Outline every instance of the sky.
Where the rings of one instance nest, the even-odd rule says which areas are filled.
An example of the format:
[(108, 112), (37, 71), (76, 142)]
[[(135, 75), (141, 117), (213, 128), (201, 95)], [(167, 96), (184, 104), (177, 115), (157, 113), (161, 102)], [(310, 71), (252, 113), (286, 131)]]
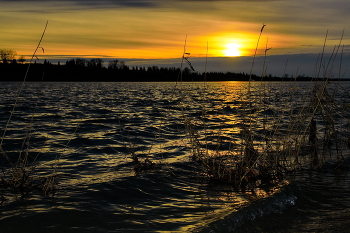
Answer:
[[(179, 67), (184, 53), (188, 53), (187, 57), (197, 71), (242, 72), (248, 73), (252, 70), (256, 75), (272, 74), (280, 77), (286, 73), (290, 75), (313, 75), (316, 67), (328, 67), (334, 77), (350, 76), (345, 70), (350, 64), (350, 5), (348, 0), (234, 0), (227, 1), (211, 0), (64, 0), (57, 1), (50, 0), (0, 0), (0, 49), (11, 49), (16, 51), (18, 55), (24, 55), (28, 60), (32, 56), (48, 20), (48, 26), (41, 44), (45, 51), (38, 50), (37, 55), (40, 60), (47, 59), (53, 62), (76, 58), (102, 58), (106, 65), (110, 59), (124, 60), (128, 66), (140, 66)], [(262, 32), (262, 25), (266, 25)]]

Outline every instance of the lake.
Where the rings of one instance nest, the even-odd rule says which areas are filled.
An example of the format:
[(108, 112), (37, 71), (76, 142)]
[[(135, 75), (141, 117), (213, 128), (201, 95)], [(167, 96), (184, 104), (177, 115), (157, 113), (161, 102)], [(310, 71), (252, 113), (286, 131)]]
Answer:
[[(169, 83), (105, 83), (101, 82), (71, 83), (25, 83), (20, 94), (21, 82), (0, 82), (0, 127), (2, 138), (0, 201), (0, 232), (7, 232), (234, 232), (347, 232), (350, 225), (350, 188), (349, 165), (349, 100), (350, 82), (329, 83), (326, 92), (317, 103), (312, 103), (314, 82), (251, 82)], [(244, 144), (244, 130), (247, 125), (253, 134), (254, 148), (260, 154), (274, 150), (279, 152), (280, 164), (287, 169), (293, 168), (295, 172), (287, 172), (283, 178), (268, 185), (258, 181), (253, 185), (240, 190), (229, 182), (219, 182), (202, 161), (208, 158), (230, 164), (241, 159), (239, 154)], [(311, 166), (310, 156), (303, 156), (302, 149), (309, 152), (313, 148), (308, 145), (296, 146), (298, 141), (311, 134), (310, 127), (305, 125), (307, 111), (317, 123), (317, 165)], [(21, 170), (24, 166), (29, 177), (25, 187), (8, 184), (21, 183)], [(48, 188), (46, 194), (42, 192), (43, 185), (51, 176), (56, 179), (52, 189)], [(143, 165), (150, 164), (136, 171), (136, 158)], [(310, 105), (316, 106), (315, 111), (310, 113)], [(193, 160), (194, 153), (199, 160)]]

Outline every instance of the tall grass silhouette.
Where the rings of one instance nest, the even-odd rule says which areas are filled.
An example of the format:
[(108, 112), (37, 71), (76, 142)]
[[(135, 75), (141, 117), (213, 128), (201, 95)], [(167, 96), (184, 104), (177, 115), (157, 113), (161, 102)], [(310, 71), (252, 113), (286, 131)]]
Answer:
[[(188, 111), (193, 100), (189, 98), (191, 85), (182, 85), (182, 77), (186, 64), (193, 71), (195, 70), (190, 60), (190, 54), (187, 50), (187, 35), (184, 44), (178, 79), (171, 92), (168, 107), (156, 127), (153, 140), (144, 152), (145, 156), (141, 157), (135, 141), (128, 137), (128, 132), (121, 130), (124, 145), (128, 152), (136, 173), (143, 172), (160, 168), (152, 155), (159, 145), (159, 141), (166, 138), (162, 133), (162, 129), (172, 113), (170, 109), (176, 101), (180, 116), (176, 118), (178, 126), (178, 133), (182, 138), (182, 146), (187, 148), (190, 154), (190, 160), (199, 168), (196, 172), (212, 182), (232, 184), (237, 189), (262, 185), (278, 183), (286, 173), (302, 169), (315, 168), (319, 169), (331, 158), (335, 160), (335, 169), (343, 165), (350, 145), (350, 136), (349, 129), (341, 128), (341, 125), (348, 125), (349, 103), (340, 99), (339, 95), (350, 97), (350, 93), (331, 79), (336, 70), (336, 56), (342, 58), (342, 35), (339, 44), (335, 46), (329, 59), (324, 58), (328, 32), (326, 36), (321, 54), (314, 68), (314, 80), (310, 82), (310, 89), (302, 93), (296, 82), (291, 82), (290, 88), (281, 95), (279, 100), (272, 98), (270, 94), (275, 91), (268, 83), (262, 82), (266, 71), (266, 60), (268, 48), (268, 40), (264, 50), (264, 63), (262, 69), (261, 82), (254, 82), (252, 78), (255, 61), (261, 38), (266, 25), (264, 23), (260, 30), (250, 72), (249, 80), (238, 94), (236, 106), (227, 106), (228, 110), (235, 112), (236, 120), (232, 124), (232, 131), (234, 135), (223, 132), (220, 127), (211, 127), (206, 103), (212, 101), (205, 96), (208, 89), (205, 70), (203, 88), (200, 93), (202, 102), (200, 109), (200, 114), (195, 115)], [(38, 153), (34, 153), (29, 149), (33, 133), (33, 121), (35, 109), (27, 126), (27, 131), (18, 155), (10, 158), (3, 148), (3, 143), (10, 123), (29, 71), (30, 65), (37, 55), (37, 50), (44, 49), (41, 45), (48, 23), (47, 21), (42, 35), (35, 50), (17, 95), (0, 140), (0, 156), (9, 166), (5, 167), (1, 165), (2, 170), (0, 184), (3, 189), (9, 187), (17, 189), (24, 193), (36, 188), (42, 190), (44, 194), (54, 194), (58, 187), (58, 164), (70, 142), (68, 138), (61, 153), (56, 156), (44, 176), (38, 176), (36, 172), (40, 162)], [(340, 61), (338, 76), (342, 78), (342, 66)], [(79, 123), (73, 133), (73, 137), (78, 129)], [(208, 42), (206, 50), (208, 55)]]
[(56, 173), (56, 169), (54, 169), (52, 175), (41, 177), (36, 174), (36, 170), (40, 165), (39, 156), (40, 158), (40, 152), (32, 152), (30, 148), (32, 137), (35, 131), (33, 124), (34, 117), (36, 113), (36, 108), (38, 103), (39, 97), (37, 97), (29, 122), (26, 126), (26, 130), (21, 147), (18, 152), (17, 156), (14, 155), (8, 156), (7, 152), (3, 150), (3, 144), (9, 126), (21, 95), (29, 72), (34, 60), (38, 59), (37, 55), (39, 48), (44, 53), (45, 51), (41, 44), (46, 32), (48, 25), (48, 21), (47, 21), (41, 36), (28, 64), (27, 69), (16, 96), (15, 101), (11, 110), (0, 139), (0, 157), (3, 163), (10, 165), (4, 168), (2, 163), (1, 165), (2, 175), (0, 185), (4, 188), (11, 187), (17, 189), (22, 193), (29, 193), (33, 188), (40, 189), (45, 194), (54, 193), (57, 187)]
[[(214, 133), (207, 130), (207, 124), (200, 121), (186, 119), (185, 123), (193, 157), (195, 161), (199, 163), (204, 172), (212, 181), (230, 183), (239, 188), (248, 186), (252, 187), (266, 183), (276, 183), (287, 173), (300, 169), (321, 168), (330, 158), (335, 160), (335, 169), (345, 163), (344, 151), (348, 151), (349, 130), (344, 130), (341, 125), (348, 123), (348, 116), (349, 108), (339, 96), (339, 84), (330, 79), (334, 71), (336, 57), (343, 56), (340, 51), (343, 34), (337, 47), (335, 46), (328, 60), (324, 60), (325, 49), (327, 40), (327, 32), (318, 64), (316, 64), (314, 80), (310, 82), (310, 89), (296, 100), (296, 93), (299, 89), (294, 81), (293, 87), (287, 90), (288, 97), (284, 98), (284, 102), (277, 102), (267, 97), (268, 88), (266, 83), (254, 82), (250, 79), (245, 90), (240, 95), (240, 105), (235, 107), (237, 111), (237, 122), (240, 126), (240, 142), (236, 142), (228, 149), (220, 151), (220, 137), (224, 137), (217, 131), (216, 150), (208, 150), (208, 135)], [(251, 78), (255, 58), (261, 36), (266, 24), (262, 25), (259, 36), (250, 74)], [(264, 64), (261, 80), (263, 78), (265, 67), (266, 53), (269, 49), (266, 44)], [(348, 91), (343, 89), (342, 95), (349, 96)], [(341, 60), (339, 66), (341, 70)]]

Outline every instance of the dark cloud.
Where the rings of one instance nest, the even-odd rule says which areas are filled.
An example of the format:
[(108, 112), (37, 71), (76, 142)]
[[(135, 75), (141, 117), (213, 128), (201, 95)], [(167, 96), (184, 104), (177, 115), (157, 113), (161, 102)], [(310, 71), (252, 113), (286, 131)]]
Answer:
[(155, 0), (104, 0), (100, 1), (92, 0), (62, 0), (58, 1), (52, 0), (0, 0), (0, 2), (12, 2), (10, 3), (19, 2), (34, 2), (51, 3), (55, 3), (64, 4), (64, 3), (81, 6), (92, 7), (109, 7), (113, 6), (118, 7), (154, 7), (163, 1)]
[[(292, 76), (302, 75), (315, 77), (315, 69), (317, 72), (320, 68), (320, 76), (321, 78), (324, 72), (323, 67), (325, 66), (320, 65), (320, 58), (319, 54), (292, 54), (290, 55), (276, 55), (268, 56), (265, 61), (265, 68), (268, 74), (275, 76), (281, 77), (285, 74)], [(241, 73), (239, 72), (249, 73), (252, 68), (253, 57), (245, 57), (207, 57), (207, 67), (205, 67), (206, 62), (206, 58), (190, 57), (189, 60), (196, 71), (201, 72), (205, 70), (209, 72), (213, 71), (220, 72), (232, 72)], [(125, 61), (128, 66), (149, 67), (147, 66), (170, 67), (181, 67), (181, 58), (165, 59), (138, 59), (118, 58), (101, 55), (92, 55), (88, 56), (84, 55), (58, 55), (56, 56), (52, 55), (47, 59), (55, 63), (56, 61), (64, 62), (70, 59), (75, 59), (80, 57), (91, 58), (102, 58), (106, 63), (110, 60), (116, 59)], [(343, 67), (348, 67), (350, 64), (350, 54), (346, 53), (341, 56), (338, 54), (334, 60), (334, 55), (328, 53), (323, 56), (322, 64), (326, 64), (330, 61), (331, 66), (328, 67), (332, 78), (350, 78), (350, 73)], [(261, 56), (262, 57), (256, 57), (252, 73), (261, 76), (265, 57)]]
[(65, 1), (71, 2), (78, 5), (91, 6), (111, 6), (130, 7), (154, 7), (158, 5), (158, 1), (152, 0), (107, 0), (103, 1), (85, 0), (84, 1), (80, 0), (73, 1), (71, 0), (67, 0)]
[[(291, 76), (301, 75), (314, 76), (314, 70), (320, 67), (319, 60), (319, 54), (293, 54), (289, 55), (273, 55), (267, 57), (265, 63), (267, 74), (271, 74), (274, 76), (283, 76), (285, 72)], [(230, 72), (242, 72), (249, 73), (251, 72), (253, 57), (209, 57), (206, 69), (207, 71)], [(123, 59), (130, 65), (142, 65), (146, 66), (151, 65), (155, 65), (161, 67), (180, 67), (181, 59), (167, 59), (141, 60)], [(331, 60), (333, 65), (332, 73), (335, 79), (339, 76), (339, 69), (341, 62), (343, 67), (348, 67), (350, 64), (350, 54), (343, 54), (342, 59), (338, 53), (335, 60)], [(204, 58), (198, 58), (194, 57), (189, 59), (196, 70), (200, 72), (204, 72), (206, 63)], [(265, 57), (256, 57), (253, 69), (253, 73), (261, 76)], [(330, 54), (324, 54), (322, 63), (328, 63), (331, 58), (335, 58)], [(340, 71), (343, 77), (349, 78), (350, 74), (344, 69)], [(321, 73), (323, 73), (322, 69)]]
[(62, 0), (58, 1), (54, 0), (0, 0), (0, 2), (41, 2), (45, 3), (50, 2), (66, 2), (77, 5), (96, 7), (97, 6), (111, 6), (134, 7), (151, 7), (160, 6), (158, 5), (174, 2), (172, 3), (179, 2), (222, 2), (229, 1), (233, 2), (234, 1), (255, 2), (259, 2), (278, 1), (276, 0), (103, 0), (99, 1), (93, 0)]

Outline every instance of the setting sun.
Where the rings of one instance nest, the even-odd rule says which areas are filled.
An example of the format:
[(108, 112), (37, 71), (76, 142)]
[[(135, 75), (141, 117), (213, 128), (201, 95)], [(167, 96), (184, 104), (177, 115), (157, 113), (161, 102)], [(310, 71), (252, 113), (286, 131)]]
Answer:
[(239, 48), (242, 47), (238, 44), (230, 43), (232, 44), (227, 44), (226, 47), (227, 48), (224, 52), (225, 56), (241, 56), (241, 52)]

